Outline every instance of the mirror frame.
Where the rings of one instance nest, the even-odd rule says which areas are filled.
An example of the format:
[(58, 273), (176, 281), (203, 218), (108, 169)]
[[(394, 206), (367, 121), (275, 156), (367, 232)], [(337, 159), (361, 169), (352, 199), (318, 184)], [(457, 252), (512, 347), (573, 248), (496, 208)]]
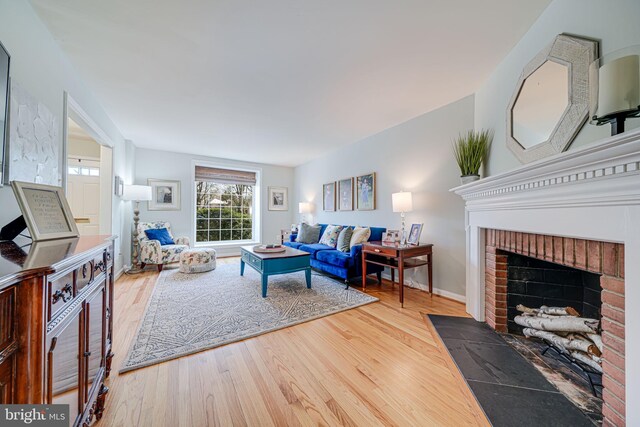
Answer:
[[(555, 37), (553, 42), (539, 53), (527, 64), (519, 78), (514, 92), (508, 106), (506, 128), (507, 132), (507, 146), (521, 163), (529, 163), (565, 151), (570, 145), (588, 118), (591, 86), (599, 84), (589, 76), (589, 65), (597, 58), (598, 50), (598, 41), (562, 34)], [(513, 134), (513, 109), (526, 80), (530, 76), (547, 61), (552, 61), (567, 67), (569, 71), (568, 94), (568, 103), (567, 107), (547, 140), (528, 148), (524, 148), (515, 138)]]

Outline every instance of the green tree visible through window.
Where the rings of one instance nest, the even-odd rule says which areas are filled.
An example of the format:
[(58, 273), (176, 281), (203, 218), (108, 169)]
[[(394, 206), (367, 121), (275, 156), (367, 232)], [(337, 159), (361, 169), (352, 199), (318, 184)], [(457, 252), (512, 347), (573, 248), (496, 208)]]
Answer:
[(253, 227), (253, 186), (240, 184), (220, 184), (202, 181), (196, 181), (196, 242), (215, 242), (251, 240)]

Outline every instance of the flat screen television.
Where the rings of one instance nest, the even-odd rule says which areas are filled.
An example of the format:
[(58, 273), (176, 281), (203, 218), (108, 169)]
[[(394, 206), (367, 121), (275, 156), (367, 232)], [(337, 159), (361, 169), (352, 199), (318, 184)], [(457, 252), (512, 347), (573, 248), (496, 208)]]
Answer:
[(0, 187), (4, 181), (4, 167), (5, 147), (8, 136), (8, 131), (7, 126), (9, 111), (9, 77), (10, 55), (0, 41)]

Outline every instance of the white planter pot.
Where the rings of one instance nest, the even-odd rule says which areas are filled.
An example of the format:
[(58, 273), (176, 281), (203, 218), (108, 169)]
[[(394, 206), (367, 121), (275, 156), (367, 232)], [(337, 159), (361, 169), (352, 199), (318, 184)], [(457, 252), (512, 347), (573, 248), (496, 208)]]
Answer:
[(480, 179), (480, 176), (478, 175), (466, 175), (460, 177), (461, 181), (461, 182), (463, 185), (468, 183), (476, 181)]

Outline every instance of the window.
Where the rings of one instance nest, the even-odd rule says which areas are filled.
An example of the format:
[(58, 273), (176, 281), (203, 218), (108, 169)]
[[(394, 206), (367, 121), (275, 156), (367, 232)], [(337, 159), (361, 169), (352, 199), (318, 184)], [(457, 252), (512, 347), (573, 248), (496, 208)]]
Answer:
[(254, 215), (255, 209), (256, 174), (252, 172), (238, 171), (208, 168), (196, 166), (196, 179), (195, 184), (196, 192), (196, 243), (224, 243), (242, 241), (250, 241), (254, 239), (255, 221)]
[(96, 167), (85, 167), (75, 166), (72, 166), (68, 167), (68, 174), (71, 175), (94, 176), (100, 176), (100, 169)]

